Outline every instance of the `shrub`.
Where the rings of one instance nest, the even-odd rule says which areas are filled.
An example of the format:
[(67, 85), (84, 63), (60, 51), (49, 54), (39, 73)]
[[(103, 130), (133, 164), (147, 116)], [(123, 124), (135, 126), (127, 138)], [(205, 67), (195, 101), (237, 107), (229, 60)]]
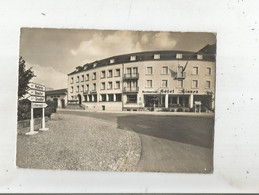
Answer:
[(191, 108), (190, 108), (189, 112), (195, 112), (195, 108), (193, 107)]
[(183, 112), (183, 108), (179, 108), (178, 107), (177, 112)]
[(162, 108), (161, 111), (165, 112), (169, 112), (171, 110), (167, 108)]
[(183, 112), (189, 112), (190, 110), (190, 108), (183, 108)]
[[(23, 99), (18, 102), (18, 111), (17, 113), (18, 117), (18, 121), (28, 119), (32, 118), (31, 117), (31, 102), (27, 99)], [(45, 116), (46, 116), (50, 117), (52, 113), (55, 113), (57, 108), (57, 103), (52, 101), (46, 101), (47, 106), (48, 105), (45, 109)], [(34, 118), (37, 118), (42, 117), (42, 108), (35, 108), (33, 111)]]
[(201, 112), (207, 112), (207, 110), (208, 110), (206, 106), (201, 106)]

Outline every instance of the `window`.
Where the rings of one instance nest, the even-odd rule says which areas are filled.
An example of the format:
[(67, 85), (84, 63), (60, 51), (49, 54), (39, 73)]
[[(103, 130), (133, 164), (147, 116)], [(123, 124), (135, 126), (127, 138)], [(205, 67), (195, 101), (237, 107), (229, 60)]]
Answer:
[(182, 59), (182, 54), (181, 53), (177, 53), (176, 55), (176, 59)]
[(92, 102), (92, 95), (87, 96), (89, 97), (89, 102)]
[(209, 88), (207, 89), (211, 88), (211, 81), (206, 81), (206, 88)]
[(81, 82), (84, 82), (84, 75), (81, 75)]
[(105, 71), (101, 71), (101, 79), (104, 78), (105, 78)]
[(104, 102), (106, 101), (106, 94), (101, 94), (101, 101)]
[(202, 60), (203, 59), (203, 55), (201, 54), (197, 54), (197, 58), (198, 60)]
[(72, 76), (70, 82), (72, 85), (74, 81), (73, 77)]
[(110, 59), (110, 63), (114, 63), (115, 61), (115, 59)]
[(162, 84), (161, 87), (168, 87), (168, 81), (166, 80), (162, 80)]
[(192, 88), (198, 88), (198, 80), (193, 80), (192, 83)]
[(78, 84), (79, 80), (79, 76), (77, 76), (77, 79), (76, 81)]
[(112, 70), (108, 70), (108, 76), (106, 77), (111, 78), (112, 76)]
[(147, 80), (146, 82), (146, 86), (147, 88), (151, 88), (152, 86), (152, 80)]
[(132, 69), (131, 68), (127, 68), (126, 70), (126, 74), (128, 75), (132, 75), (131, 74), (132, 70), (131, 72)]
[(211, 75), (211, 69), (212, 68), (208, 67), (206, 69), (206, 75)]
[(120, 81), (116, 81), (115, 84), (115, 89), (120, 89)]
[(76, 92), (79, 92), (79, 86), (77, 86)]
[(73, 93), (73, 88), (72, 86), (70, 92)]
[(89, 84), (87, 84), (86, 87), (86, 91), (89, 91)]
[(177, 87), (179, 88), (183, 88), (183, 80), (177, 80)]
[(133, 69), (133, 75), (136, 75), (138, 73), (138, 69), (139, 68), (135, 67)]
[(160, 59), (160, 54), (154, 54), (154, 59)]
[(127, 95), (127, 103), (137, 103), (137, 95)]
[(86, 81), (89, 81), (89, 74), (86, 74)]
[(168, 74), (168, 67), (167, 66), (163, 66), (162, 69), (162, 74)]
[(116, 96), (116, 101), (118, 102), (122, 101), (122, 96), (123, 95), (119, 94), (114, 95)]
[(108, 94), (108, 100), (110, 101), (114, 101), (114, 95), (112, 94)]
[(115, 72), (115, 77), (120, 77), (120, 69), (116, 69)]
[(96, 80), (96, 72), (94, 72), (93, 75), (93, 79), (91, 80)]
[(105, 90), (105, 82), (102, 82), (101, 85), (101, 90)]
[(136, 56), (131, 56), (130, 59), (130, 61), (135, 61), (136, 60)]
[(108, 87), (107, 88), (108, 90), (112, 89), (112, 82), (108, 82)]
[(84, 85), (81, 85), (81, 92), (84, 92)]
[(193, 75), (198, 75), (198, 67), (193, 67), (192, 72)]
[(153, 74), (153, 68), (151, 67), (147, 67), (146, 72), (146, 74)]
[(93, 86), (93, 91), (96, 91), (96, 83), (94, 83)]
[(93, 102), (97, 102), (97, 94), (94, 94), (93, 97)]

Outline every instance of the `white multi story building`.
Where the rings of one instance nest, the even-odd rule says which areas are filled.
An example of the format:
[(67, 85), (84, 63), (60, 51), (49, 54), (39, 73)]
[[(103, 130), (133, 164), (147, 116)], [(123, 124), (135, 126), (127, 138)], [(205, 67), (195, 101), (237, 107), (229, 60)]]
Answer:
[(215, 79), (215, 58), (216, 48), (215, 44), (206, 46), (197, 52), (177, 51), (172, 50), (160, 51), (150, 51), (114, 56), (77, 67), (72, 73), (68, 74), (68, 101), (83, 104), (87, 109), (106, 110), (137, 110), (154, 107), (169, 108), (175, 105), (192, 108), (194, 106), (194, 102), (199, 101), (209, 109), (214, 109)]

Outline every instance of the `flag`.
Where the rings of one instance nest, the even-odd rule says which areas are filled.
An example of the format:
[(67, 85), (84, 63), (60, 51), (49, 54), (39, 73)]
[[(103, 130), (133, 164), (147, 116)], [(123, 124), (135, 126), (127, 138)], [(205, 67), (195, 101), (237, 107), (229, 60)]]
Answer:
[(189, 61), (189, 59), (188, 59), (182, 71), (182, 74), (184, 72), (187, 67), (187, 65)]

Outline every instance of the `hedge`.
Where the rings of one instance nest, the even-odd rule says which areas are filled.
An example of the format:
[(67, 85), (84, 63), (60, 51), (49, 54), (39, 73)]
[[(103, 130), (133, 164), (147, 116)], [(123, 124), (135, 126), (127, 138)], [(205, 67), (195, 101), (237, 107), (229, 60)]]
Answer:
[[(18, 117), (18, 121), (28, 119), (32, 118), (31, 117), (31, 102), (29, 100), (25, 99), (21, 100), (19, 100), (18, 105), (18, 111), (17, 113)], [(57, 108), (57, 102), (51, 101), (46, 101), (47, 106), (48, 105), (45, 109), (45, 116), (46, 116), (50, 117), (52, 113), (55, 113)], [(33, 111), (34, 118), (37, 118), (42, 117), (42, 108), (35, 108)]]

